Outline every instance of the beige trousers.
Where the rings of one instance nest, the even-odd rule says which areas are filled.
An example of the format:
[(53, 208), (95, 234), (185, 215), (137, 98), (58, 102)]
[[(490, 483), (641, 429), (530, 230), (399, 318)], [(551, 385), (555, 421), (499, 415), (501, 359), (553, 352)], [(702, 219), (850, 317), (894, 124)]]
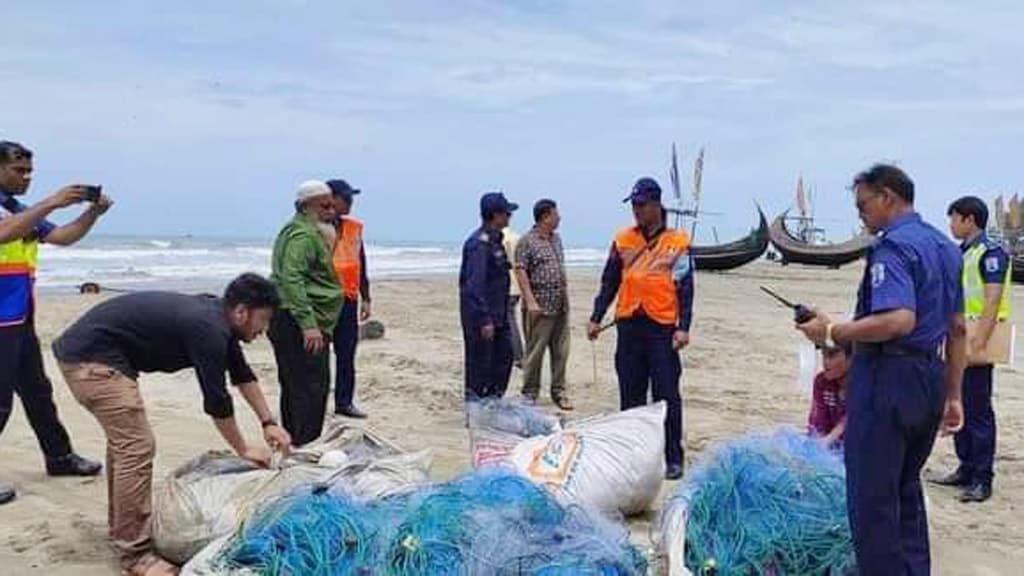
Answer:
[(94, 363), (63, 364), (59, 365), (75, 398), (98, 420), (107, 438), (106, 469), (108, 488), (108, 515), (109, 533), (115, 547), (120, 554), (123, 567), (128, 567), (151, 549), (152, 476), (155, 442), (136, 381), (105, 365)]

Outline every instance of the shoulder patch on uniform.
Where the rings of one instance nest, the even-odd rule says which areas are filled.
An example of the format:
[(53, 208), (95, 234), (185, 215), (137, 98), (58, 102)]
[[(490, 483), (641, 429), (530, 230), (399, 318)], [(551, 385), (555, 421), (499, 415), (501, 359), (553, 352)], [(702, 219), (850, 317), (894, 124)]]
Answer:
[(483, 242), (488, 242), (490, 241), (490, 237), (488, 233), (486, 232), (481, 232), (479, 236), (479, 240)]
[(879, 262), (872, 265), (870, 269), (871, 281), (872, 287), (876, 288), (882, 285), (885, 282), (886, 268), (884, 263)]
[(999, 259), (995, 256), (990, 256), (984, 259), (984, 265), (986, 272), (991, 273), (998, 272), (999, 268)]

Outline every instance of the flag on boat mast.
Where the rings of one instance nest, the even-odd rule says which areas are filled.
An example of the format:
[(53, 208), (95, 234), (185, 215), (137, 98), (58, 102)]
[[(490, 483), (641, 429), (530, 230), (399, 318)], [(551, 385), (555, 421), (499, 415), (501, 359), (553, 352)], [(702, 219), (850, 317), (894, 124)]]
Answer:
[(699, 206), (701, 193), (703, 167), (704, 165), (704, 148), (702, 147), (699, 152), (698, 158), (695, 162), (694, 175), (694, 189), (693, 196), (695, 209), (694, 210), (696, 213)]
[(807, 200), (803, 181), (802, 174), (798, 177), (796, 192), (796, 199), (797, 207), (800, 217), (803, 219), (807, 218), (808, 214)]
[(673, 141), (672, 148), (672, 153), (670, 173), (670, 178), (673, 191), (673, 194), (677, 204), (680, 204), (681, 196), (680, 185), (678, 167), (676, 145)]

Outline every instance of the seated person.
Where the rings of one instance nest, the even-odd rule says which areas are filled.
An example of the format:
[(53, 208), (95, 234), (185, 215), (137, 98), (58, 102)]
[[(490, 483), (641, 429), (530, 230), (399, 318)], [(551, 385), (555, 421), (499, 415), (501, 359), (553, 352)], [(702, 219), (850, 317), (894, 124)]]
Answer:
[(852, 344), (848, 342), (839, 342), (835, 347), (822, 349), (823, 363), (824, 368), (815, 378), (813, 385), (812, 402), (808, 422), (808, 433), (814, 436), (820, 437), (829, 445), (841, 445), (846, 424), (846, 377), (851, 365), (852, 357)]

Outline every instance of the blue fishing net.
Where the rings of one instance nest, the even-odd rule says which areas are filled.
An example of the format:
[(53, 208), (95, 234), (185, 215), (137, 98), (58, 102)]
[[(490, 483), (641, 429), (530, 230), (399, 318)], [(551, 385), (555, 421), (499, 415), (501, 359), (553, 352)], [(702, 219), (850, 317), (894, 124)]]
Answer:
[(678, 514), (683, 507), (687, 513), (685, 565), (698, 576), (803, 575), (837, 576), (856, 573), (852, 539), (847, 517), (845, 473), (841, 456), (818, 441), (789, 427), (770, 433), (752, 434), (728, 442), (715, 449), (696, 466), (683, 486), (666, 504), (664, 515)]
[(266, 576), (335, 576), (348, 575), (415, 576), (512, 575), (564, 576), (573, 575), (630, 576), (646, 573), (646, 557), (628, 541), (628, 533), (620, 526), (573, 506), (564, 507), (540, 487), (518, 476), (496, 469), (470, 474), (452, 482), (424, 487), (380, 500), (364, 502), (330, 492), (305, 488), (269, 505), (252, 517), (229, 543), (219, 561), (223, 567), (249, 569)]

